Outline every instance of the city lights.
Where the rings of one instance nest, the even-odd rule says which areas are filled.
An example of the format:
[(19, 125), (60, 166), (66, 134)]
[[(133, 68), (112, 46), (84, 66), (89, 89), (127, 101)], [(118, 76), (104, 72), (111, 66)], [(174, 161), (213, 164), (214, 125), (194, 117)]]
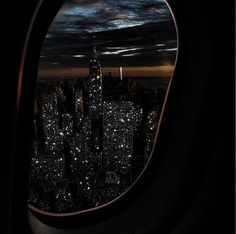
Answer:
[(41, 210), (56, 213), (62, 213), (82, 210), (101, 205), (107, 203), (126, 191), (136, 178), (148, 161), (153, 145), (160, 112), (164, 98), (164, 92), (158, 92), (158, 85), (151, 88), (144, 88), (123, 74), (123, 70), (120, 66), (120, 77), (103, 77), (100, 63), (98, 59), (95, 45), (93, 47), (89, 65), (89, 74), (87, 78), (77, 80), (73, 79), (69, 80), (38, 81), (36, 100), (36, 109), (33, 147), (31, 160), (30, 177), (29, 203)]

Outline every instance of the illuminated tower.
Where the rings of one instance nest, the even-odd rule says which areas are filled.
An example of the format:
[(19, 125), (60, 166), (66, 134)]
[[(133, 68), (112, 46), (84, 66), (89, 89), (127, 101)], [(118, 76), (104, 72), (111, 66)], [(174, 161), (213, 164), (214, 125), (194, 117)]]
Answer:
[(59, 114), (57, 106), (58, 102), (57, 101), (57, 96), (55, 91), (53, 90), (48, 90), (50, 91), (44, 93), (42, 97), (42, 121), (44, 137), (44, 145), (47, 153), (51, 153), (55, 155), (59, 153), (61, 150), (62, 138), (60, 134), (59, 123)]
[(131, 161), (133, 154), (133, 137), (134, 125), (136, 121), (135, 112), (134, 108), (133, 103), (129, 102), (121, 102), (123, 103), (115, 102), (104, 102), (103, 111), (104, 109), (103, 118), (104, 130), (103, 141), (104, 163), (104, 171), (115, 171), (119, 173), (123, 173), (127, 171), (131, 166)]
[[(88, 89), (88, 94), (89, 110), (89, 114), (91, 118), (99, 118), (102, 114), (102, 76), (100, 63), (97, 57), (95, 44), (93, 42), (93, 49), (92, 54), (89, 65), (89, 70)], [(95, 39), (95, 38), (96, 37), (92, 38)]]
[(121, 67), (119, 69), (120, 79), (122, 82), (123, 78), (123, 68)]

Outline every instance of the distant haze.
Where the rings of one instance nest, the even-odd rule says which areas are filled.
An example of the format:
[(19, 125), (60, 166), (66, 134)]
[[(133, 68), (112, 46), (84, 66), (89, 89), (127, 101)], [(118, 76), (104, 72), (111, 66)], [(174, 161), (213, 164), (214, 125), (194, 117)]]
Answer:
[[(167, 66), (146, 67), (123, 67), (123, 77), (133, 77), (131, 76), (140, 77), (148, 76), (151, 77), (161, 77), (170, 78), (173, 72), (174, 68), (174, 66), (170, 65), (165, 65)], [(72, 78), (81, 77), (87, 77), (88, 75), (88, 68), (56, 68), (52, 69), (40, 69), (38, 73), (38, 77), (40, 78), (61, 77), (61, 78), (66, 77), (74, 77)], [(113, 76), (119, 76), (119, 67), (104, 67), (106, 68), (102, 68), (102, 72), (103, 76), (109, 75), (110, 71)]]

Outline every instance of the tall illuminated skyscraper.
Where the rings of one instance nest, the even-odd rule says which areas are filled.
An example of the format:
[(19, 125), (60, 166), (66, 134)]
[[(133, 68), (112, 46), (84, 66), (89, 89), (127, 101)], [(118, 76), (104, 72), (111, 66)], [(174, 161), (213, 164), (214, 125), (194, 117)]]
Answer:
[(131, 160), (133, 156), (133, 137), (135, 128), (138, 123), (141, 116), (141, 112), (130, 101), (124, 102), (117, 102), (112, 101), (108, 102), (104, 102), (103, 107), (103, 124), (104, 128), (103, 141), (104, 165), (105, 171), (115, 171), (118, 173), (126, 173), (131, 167)]
[(57, 96), (55, 91), (53, 90), (49, 90), (49, 91), (45, 93), (42, 97), (42, 123), (44, 135), (44, 145), (47, 153), (51, 153), (55, 155), (56, 153), (60, 152), (62, 144), (62, 139), (60, 135), (59, 124), (59, 114), (57, 106)]
[[(100, 63), (97, 57), (95, 43), (93, 43), (93, 49), (92, 54), (89, 65), (89, 70), (88, 89), (88, 93), (89, 109), (89, 113), (90, 117), (95, 118), (99, 118), (102, 114), (102, 76)], [(93, 39), (95, 40), (95, 36)]]

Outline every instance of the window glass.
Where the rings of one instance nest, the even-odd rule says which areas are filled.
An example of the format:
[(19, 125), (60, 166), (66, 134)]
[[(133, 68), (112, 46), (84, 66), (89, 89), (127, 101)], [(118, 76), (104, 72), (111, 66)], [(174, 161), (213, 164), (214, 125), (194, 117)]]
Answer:
[(177, 34), (173, 16), (168, 5), (162, 0), (67, 0), (52, 23), (42, 46), (38, 72), (34, 116), (34, 125), (30, 173), (29, 203), (30, 207), (40, 212), (47, 212), (53, 214), (63, 214), (83, 211), (106, 204), (123, 194), (137, 179), (149, 161), (155, 143), (155, 138), (167, 91), (174, 69), (177, 51)]

